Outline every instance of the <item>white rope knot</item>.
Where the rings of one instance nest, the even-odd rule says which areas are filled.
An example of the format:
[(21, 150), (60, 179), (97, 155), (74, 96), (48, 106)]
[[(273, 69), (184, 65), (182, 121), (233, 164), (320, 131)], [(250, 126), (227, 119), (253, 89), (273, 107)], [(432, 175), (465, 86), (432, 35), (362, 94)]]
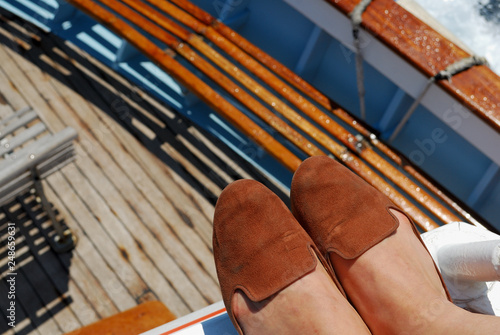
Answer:
[(449, 80), (453, 76), (470, 68), (474, 66), (483, 65), (487, 64), (487, 60), (483, 57), (478, 56), (474, 54), (473, 56), (462, 59), (450, 65), (444, 70), (441, 71), (434, 76), (435, 80), (440, 80), (445, 79)]

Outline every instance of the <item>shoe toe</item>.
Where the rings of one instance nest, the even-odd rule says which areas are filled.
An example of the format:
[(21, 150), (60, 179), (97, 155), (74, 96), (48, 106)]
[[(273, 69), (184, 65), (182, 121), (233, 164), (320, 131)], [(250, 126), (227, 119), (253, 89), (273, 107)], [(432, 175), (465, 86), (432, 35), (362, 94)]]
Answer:
[(276, 195), (260, 183), (250, 180), (241, 180), (232, 183), (223, 191), (217, 203), (214, 216), (213, 244), (216, 267), (223, 298), (230, 317), (236, 325), (231, 306), (232, 297), (237, 289), (243, 291), (250, 300), (258, 302), (270, 297), (315, 269), (317, 261), (315, 256), (316, 248), (311, 239), (295, 219), (286, 206)]
[(346, 259), (354, 259), (395, 231), (399, 225), (398, 221), (390, 213), (389, 208), (397, 207), (384, 195), (334, 159), (324, 156), (316, 156), (305, 160), (295, 173), (292, 181), (291, 194), (291, 202), (292, 212), (326, 257), (328, 253), (334, 252)]

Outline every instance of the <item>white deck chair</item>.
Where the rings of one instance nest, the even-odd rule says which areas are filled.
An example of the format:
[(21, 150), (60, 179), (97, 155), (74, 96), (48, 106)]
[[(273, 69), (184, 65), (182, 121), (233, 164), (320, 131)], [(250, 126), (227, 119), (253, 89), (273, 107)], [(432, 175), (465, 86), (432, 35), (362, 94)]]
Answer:
[(7, 117), (0, 120), (0, 207), (28, 191), (35, 190), (41, 202), (42, 207), (47, 213), (57, 234), (49, 241), (53, 249), (58, 252), (65, 252), (75, 247), (76, 239), (69, 229), (64, 229), (57, 220), (54, 212), (45, 195), (42, 184), (42, 180), (75, 159), (73, 141), (78, 135), (73, 128), (68, 127), (57, 133), (51, 133), (34, 110), (28, 106)]

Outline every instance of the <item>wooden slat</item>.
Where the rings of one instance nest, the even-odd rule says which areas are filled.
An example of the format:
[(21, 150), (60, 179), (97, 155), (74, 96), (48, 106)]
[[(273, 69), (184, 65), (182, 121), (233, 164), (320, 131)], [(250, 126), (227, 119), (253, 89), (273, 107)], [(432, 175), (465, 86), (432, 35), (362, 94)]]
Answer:
[[(6, 159), (0, 162), (0, 184), (3, 184), (10, 179), (23, 172), (32, 168), (41, 163), (45, 160), (56, 154), (56, 151), (60, 150), (60, 147), (76, 138), (77, 134), (73, 128), (67, 128), (62, 131), (53, 135), (47, 135), (35, 142), (33, 142), (28, 146), (18, 151), (15, 159)], [(71, 159), (70, 155), (65, 158)]]
[[(196, 228), (196, 229), (207, 245), (211, 246), (212, 234), (212, 226), (211, 222), (213, 215), (213, 205), (207, 204), (205, 198), (199, 198), (198, 192), (193, 192), (190, 187), (184, 188), (180, 187), (178, 183), (184, 183), (182, 178), (176, 178), (177, 173), (169, 168), (163, 166), (157, 158), (146, 152), (142, 146), (137, 142), (132, 140), (131, 136), (126, 130), (116, 126), (113, 130), (118, 139), (123, 143), (127, 143), (127, 152), (134, 157), (136, 161), (150, 178), (159, 180), (155, 185), (164, 195), (151, 194), (151, 197), (160, 201), (165, 197), (164, 203), (172, 203), (178, 212), (189, 219)], [(113, 85), (113, 81), (117, 80), (116, 74), (108, 72), (108, 78), (95, 78), (98, 83), (94, 81), (88, 83), (94, 87), (97, 92), (101, 92), (103, 85), (108, 90), (114, 93), (128, 103), (130, 103), (129, 99), (116, 89), (118, 85)], [(88, 71), (88, 69), (92, 69), (96, 71), (109, 71), (109, 69), (94, 63), (89, 62), (81, 65), (83, 71)], [(136, 129), (130, 128), (134, 136), (139, 137), (142, 135)], [(72, 84), (79, 84), (81, 80), (87, 80), (82, 76)], [(161, 137), (163, 132), (169, 131), (161, 128), (159, 136)], [(137, 178), (141, 175), (137, 173), (133, 179)], [(188, 264), (190, 262), (184, 261), (180, 263)], [(142, 183), (138, 179), (136, 184)], [(170, 241), (166, 246), (173, 244)], [(162, 209), (161, 203), (159, 209)], [(199, 199), (195, 201), (195, 197)]]
[[(171, 47), (224, 89), (236, 99), (293, 143), (300, 149), (311, 156), (324, 154), (320, 149), (275, 115), (268, 109), (256, 100), (252, 95), (236, 85), (223, 74), (184, 44), (179, 43), (176, 38), (164, 32), (160, 32), (154, 24), (121, 4), (113, 0), (98, 0), (115, 10), (132, 22)], [(261, 99), (265, 96), (264, 101), (277, 110), (280, 100), (273, 95), (235, 66), (201, 40), (157, 11), (141, 2), (132, 0), (123, 1), (147, 17), (152, 17), (154, 22), (190, 44), (200, 51), (217, 65), (225, 70), (232, 69), (231, 73), (238, 81)], [(284, 109), (283, 103), (280, 110)]]
[(18, 129), (25, 126), (30, 122), (36, 119), (37, 117), (36, 113), (35, 111), (31, 111), (22, 115), (21, 117), (13, 119), (3, 127), (0, 130), (0, 138), (4, 138), (4, 137), (9, 135)]
[[(470, 55), (451, 42), (392, 0), (378, 0), (372, 2), (362, 16), (362, 26), (418, 69), (427, 77), (431, 77), (448, 66)], [(476, 66), (455, 76), (449, 81), (439, 81), (438, 84), (442, 87), (452, 96), (482, 119), (498, 132), (500, 132), (500, 98), (498, 94), (500, 90), (500, 78), (486, 66)], [(361, 0), (327, 0), (347, 16)], [(402, 29), (405, 33), (401, 34)]]
[(265, 148), (279, 161), (285, 166), (293, 171), (300, 165), (301, 160), (293, 154), (281, 144), (264, 131), (246, 116), (225, 100), (209, 86), (202, 81), (163, 51), (148, 39), (123, 21), (115, 17), (101, 7), (91, 2), (79, 0), (70, 0), (69, 2), (108, 26), (111, 29), (117, 32), (126, 31), (126, 37), (129, 42), (149, 56), (163, 68), (168, 73), (192, 90), (197, 96), (213, 108), (260, 145)]
[[(17, 40), (30, 41), (25, 28), (26, 24), (11, 25), (2, 18), (0, 24), (0, 51), (0, 81), (2, 88), (2, 99), (9, 105), (2, 105), (2, 115), (12, 115), (14, 111), (28, 105), (35, 106), (52, 132), (56, 132), (71, 124), (82, 135), (76, 142), (77, 161), (48, 177), (44, 185), (47, 196), (79, 239), (78, 243), (69, 260), (53, 254), (49, 249), (43, 249), (33, 260), (39, 264), (53, 290), (61, 293), (59, 298), (47, 304), (47, 296), (40, 300), (42, 319), (37, 319), (34, 314), (24, 315), (21, 306), (17, 312), (22, 321), (17, 329), (28, 334), (41, 334), (33, 325), (40, 325), (43, 333), (51, 333), (53, 325), (61, 331), (71, 330), (132, 307), (142, 301), (161, 299), (178, 317), (221, 298), (214, 272), (210, 247), (213, 205), (202, 191), (191, 186), (198, 176), (188, 174), (171, 158), (165, 160), (166, 154), (155, 156), (138, 141), (140, 130), (127, 122), (113, 118), (112, 103), (134, 88), (131, 84), (93, 60), (87, 62), (83, 53), (73, 46), (69, 47), (62, 42), (46, 42), (51, 36), (42, 37), (37, 45), (19, 49), (14, 47)], [(173, 113), (143, 92), (146, 103), (139, 102), (136, 96), (123, 100), (132, 117), (150, 127), (152, 123), (165, 128), (165, 122), (171, 119), (172, 125), (177, 123)], [(189, 123), (181, 141), (175, 133), (181, 129), (169, 125), (169, 140), (177, 142), (189, 151), (201, 152), (195, 138), (200, 139), (204, 136), (188, 136)], [(143, 272), (150, 277), (136, 259), (147, 257), (150, 261), (143, 261), (156, 272), (154, 283), (141, 277)], [(191, 250), (192, 234), (204, 248), (203, 254)], [(137, 232), (139, 245), (153, 244), (142, 249), (131, 240), (132, 232)], [(60, 302), (66, 303), (63, 312), (59, 311)], [(164, 294), (170, 289), (177, 298)], [(32, 213), (38, 217), (43, 214), (37, 209)], [(65, 312), (74, 317), (64, 319)], [(141, 111), (145, 117), (132, 114)], [(37, 30), (29, 28), (30, 36)], [(46, 243), (36, 235), (37, 242)], [(26, 211), (32, 209), (27, 201)], [(110, 234), (118, 230), (113, 239)], [(246, 170), (237, 173), (245, 176)], [(191, 307), (185, 302), (189, 298)], [(16, 53), (22, 49), (23, 55)], [(175, 282), (175, 291), (171, 282)]]
[[(75, 282), (87, 295), (88, 299), (100, 317), (105, 317), (134, 306), (136, 301), (132, 295), (134, 291), (130, 288), (135, 276), (129, 275), (127, 267), (104, 235), (100, 238), (92, 235), (105, 234), (98, 226), (97, 218), (91, 213), (62, 173), (56, 173), (49, 178), (51, 182), (46, 191), (58, 209), (64, 210), (65, 217), (75, 223), (69, 226), (79, 238), (76, 250), (79, 260), (75, 262), (75, 267), (70, 269), (70, 274)], [(108, 245), (98, 245), (103, 242)], [(141, 285), (137, 283), (133, 286)]]
[[(50, 318), (54, 320), (60, 332), (64, 333), (72, 330), (72, 322), (78, 323), (75, 315), (67, 306), (63, 292), (59, 291), (57, 286), (53, 282), (66, 277), (67, 273), (63, 270), (59, 272), (51, 272), (52, 278), (47, 272), (51, 267), (46, 267), (42, 269), (43, 264), (42, 260), (50, 248), (41, 233), (34, 234), (36, 227), (33, 223), (32, 218), (26, 216), (24, 210), (19, 210), (19, 215), (7, 212), (11, 222), (16, 222), (20, 229), (20, 234), (30, 237), (25, 238), (25, 242), (29, 247), (31, 261), (24, 265), (20, 270), (25, 276), (27, 281), (39, 297), (41, 305), (46, 306), (45, 318)], [(35, 241), (39, 236), (44, 242), (35, 245)]]
[[(16, 328), (13, 328), (6, 323), (4, 324), (0, 324), (0, 330), (2, 334), (9, 335), (14, 335), (16, 330), (18, 333), (23, 332), (28, 333), (32, 335), (39, 335), (39, 332), (26, 314), (19, 301), (16, 301)], [(4, 297), (8, 296), (9, 289), (3, 277), (0, 283), (0, 294)], [(0, 299), (0, 307), (4, 312), (8, 307), (9, 300), (4, 298), (5, 299)], [(1, 319), (6, 320), (5, 317)]]
[(22, 108), (14, 113), (9, 113), (8, 116), (2, 117), (0, 120), (0, 126), (2, 127), (7, 124), (11, 122), (13, 120), (21, 117), (26, 113), (32, 110), (32, 108), (28, 106), (23, 108)]
[[(15, 321), (16, 329), (7, 324), (13, 321), (4, 317), (11, 313), (7, 312), (7, 308), (10, 308), (10, 300), (8, 296), (10, 291), (10, 287), (6, 281), (8, 274), (12, 272), (8, 267), (9, 260), (7, 257), (7, 243), (8, 231), (7, 229), (9, 221), (5, 213), (0, 212), (0, 277), (0, 296), (3, 297), (0, 301), (0, 308), (4, 311), (2, 319), (0, 322), (0, 333), (8, 335), (14, 335), (14, 330), (18, 331), (22, 330), (26, 332), (34, 331), (33, 326), (30, 321), (26, 316), (18, 301), (15, 301)], [(17, 242), (22, 243), (23, 237), (16, 239)], [(18, 235), (18, 228), (16, 232)]]
[(46, 128), (44, 124), (40, 122), (29, 128), (18, 135), (1, 142), (0, 155), (1, 156), (21, 146), (27, 142), (33, 139), (40, 134), (46, 130)]
[(146, 0), (164, 11), (169, 13), (178, 20), (192, 29), (196, 32), (204, 35), (213, 42), (217, 40), (218, 36), (222, 36), (229, 41), (243, 50), (293, 85), (303, 92), (328, 109), (338, 107), (333, 105), (332, 101), (292, 71), (237, 33), (232, 29), (189, 1), (187, 0), (172, 0), (170, 1), (186, 11), (185, 12), (165, 1), (153, 0)]
[[(352, 127), (362, 135), (375, 147), (391, 160), (408, 173), (439, 199), (459, 213), (466, 220), (474, 224), (481, 225), (473, 216), (447, 194), (432, 182), (405, 159), (404, 163), (399, 153), (395, 152), (376, 137), (363, 123), (335, 104), (331, 100), (289, 69), (227, 26), (199, 8), (187, 0), (171, 0), (178, 6), (188, 12), (187, 13), (166, 1), (147, 0), (152, 4), (171, 15), (177, 20), (195, 31), (207, 37), (210, 41), (224, 50), (241, 64), (245, 64), (250, 71), (267, 82), (279, 85), (279, 81), (262, 70), (260, 64), (246, 55), (249, 54), (272, 71), (296, 87), (299, 91), (308, 96), (334, 115)], [(373, 166), (382, 171), (389, 170), (386, 174), (395, 182), (409, 192), (415, 199), (428, 198), (427, 194), (416, 194), (414, 185), (403, 185), (407, 182), (399, 173), (394, 173), (394, 169), (389, 165), (385, 164), (369, 149), (361, 153), (362, 157), (368, 160)], [(273, 86), (277, 92), (293, 92), (287, 85)], [(344, 144), (353, 149), (352, 145), (358, 141), (349, 142), (353, 137), (340, 136), (344, 139)], [(453, 215), (445, 214), (440, 216), (445, 223), (456, 219)], [(430, 203), (426, 206), (434, 212), (441, 207)], [(323, 122), (332, 120), (323, 117)], [(239, 52), (235, 46), (246, 52)], [(295, 97), (291, 101), (298, 101)]]
[[(175, 231), (192, 250), (187, 253), (193, 253), (197, 255), (197, 261), (203, 265), (214, 279), (215, 273), (211, 253), (203, 242), (189, 229), (169, 203), (157, 190), (155, 185), (142, 177), (142, 171), (135, 161), (124, 151), (122, 146), (114, 136), (115, 128), (104, 126), (108, 129), (98, 136), (107, 136), (101, 139), (110, 156), (114, 156), (116, 162), (121, 162), (127, 167), (123, 173), (119, 172), (116, 164), (97, 148), (92, 149), (92, 155), (109, 179), (113, 182), (113, 186), (109, 185), (98, 185), (105, 199), (116, 199), (110, 190), (117, 187), (123, 195), (127, 195), (128, 200), (134, 212), (124, 210), (125, 206), (115, 203), (114, 208), (123, 208), (116, 211), (121, 219), (131, 225), (136, 221), (143, 221), (150, 226), (156, 236), (169, 237), (163, 245), (171, 252), (180, 247), (177, 241), (163, 229), (164, 221), (169, 222)], [(54, 82), (73, 110), (77, 112), (77, 117), (81, 118), (80, 124), (85, 127), (80, 133), (84, 141), (93, 142), (91, 136), (85, 134), (84, 129), (98, 129), (104, 125), (110, 125), (112, 121), (108, 118), (100, 119), (93, 113), (89, 113), (94, 107), (86, 106), (86, 102), (79, 99), (69, 98), (69, 93), (65, 87)], [(210, 301), (220, 297), (216, 283), (200, 276), (199, 290), (207, 295)], [(168, 264), (169, 256), (163, 255), (161, 250), (150, 250), (159, 265), (169, 272), (169, 276), (173, 276), (178, 265)], [(145, 239), (155, 239), (140, 227), (130, 226), (130, 230), (137, 232), (138, 240)], [(194, 270), (197, 266), (192, 259), (184, 257), (186, 268), (191, 267), (190, 273), (197, 276), (199, 272)], [(86, 173), (98, 174), (97, 168), (87, 165), (81, 169)], [(192, 304), (206, 304), (206, 302), (201, 302), (195, 295), (185, 300)], [(149, 198), (150, 203), (145, 202), (138, 194), (138, 189)], [(189, 281), (184, 278), (178, 280), (176, 285), (186, 285)], [(144, 243), (145, 248), (155, 248), (155, 242)], [(76, 78), (74, 84), (78, 85), (82, 82)], [(132, 142), (133, 138), (129, 137), (124, 143)], [(155, 204), (156, 210), (152, 208), (150, 204)], [(182, 292), (187, 290), (177, 287)], [(130, 182), (135, 180), (135, 186)], [(137, 213), (141, 218), (136, 218)]]
[[(149, 166), (148, 162), (152, 163), (152, 159), (147, 155), (141, 155), (140, 158), (132, 159), (132, 156), (136, 155), (139, 151), (135, 142), (131, 141), (131, 137), (128, 133), (117, 127), (114, 127), (107, 132), (114, 135), (104, 144), (112, 156), (118, 153), (119, 144), (118, 139), (126, 143), (130, 143), (125, 149), (128, 153), (116, 156), (116, 160), (127, 163), (128, 168), (124, 171), (130, 180), (135, 182), (135, 187), (141, 190), (146, 197), (150, 198), (151, 203), (155, 205), (156, 210), (160, 213), (165, 212), (165, 204), (176, 201), (166, 197), (157, 191), (159, 185), (155, 185), (142, 178), (142, 168), (137, 164), (143, 162)], [(211, 239), (205, 241), (206, 247), (199, 241), (194, 240), (195, 236), (191, 230), (185, 230), (186, 226), (175, 212), (177, 210), (170, 210), (165, 213), (166, 219), (176, 226), (175, 230), (181, 236), (186, 236), (188, 245), (200, 247), (199, 251), (206, 250), (207, 245), (211, 247)], [(93, 114), (87, 115), (86, 110), (77, 108), (78, 105), (84, 102), (75, 102), (75, 109), (86, 119), (85, 123), (90, 126), (92, 125), (109, 124), (113, 121), (110, 118), (103, 115), (104, 119), (97, 119)], [(211, 224), (205, 220), (204, 226), (211, 229)], [(188, 208), (191, 201), (188, 200), (183, 207)], [(207, 266), (207, 261), (203, 261), (202, 258), (198, 260)], [(122, 183), (116, 182), (117, 187), (123, 187)], [(192, 216), (193, 221), (199, 220), (199, 217)], [(100, 100), (101, 97), (96, 96), (95, 99)], [(96, 92), (100, 90), (96, 85)], [(107, 88), (112, 89), (108, 83)], [(74, 83), (78, 84), (78, 78)], [(124, 191), (124, 195), (130, 193)], [(105, 166), (105, 162), (100, 164)], [(162, 173), (158, 175), (164, 175), (164, 171)], [(153, 167), (158, 164), (152, 164)], [(182, 196), (182, 192), (178, 193)], [(60, 89), (65, 89), (61, 86)], [(104, 100), (103, 103), (108, 103)], [(106, 83), (101, 84), (106, 85)]]
[[(345, 148), (335, 142), (324, 133), (311, 124), (280, 100), (212, 49), (200, 39), (179, 26), (157, 11), (135, 0), (125, 0), (130, 5), (162, 27), (177, 35), (188, 43), (193, 45), (212, 61), (243, 84), (249, 91), (254, 92), (262, 99), (302, 130), (324, 146), (338, 158), (343, 160), (364, 178), (389, 196), (407, 211), (421, 227), (427, 230), (437, 226), (414, 206), (405, 201), (403, 197), (388, 184), (374, 176), (368, 167), (347, 152)], [(329, 117), (321, 112), (314, 106), (248, 56), (229, 44), (220, 36), (212, 36), (211, 40), (272, 87), (283, 95), (297, 107), (320, 124), (352, 150), (356, 151), (356, 141), (353, 135), (348, 132)], [(369, 148), (365, 148), (359, 154), (414, 198), (434, 213), (445, 223), (459, 220), (456, 216), (429, 196), (419, 187), (382, 159)], [(100, 0), (138, 25), (153, 36), (170, 45), (187, 59), (198, 59), (196, 55), (183, 44), (179, 44), (174, 39), (128, 8), (112, 0)], [(150, 0), (154, 4), (173, 13), (172, 8), (167, 3)], [(190, 20), (190, 26), (200, 29), (200, 24)], [(210, 65), (204, 65), (200, 70), (206, 69)], [(230, 92), (234, 89), (223, 86)], [(204, 29), (206, 35), (209, 29)]]
[[(67, 305), (67, 310), (72, 312), (73, 317), (59, 319), (65, 332), (80, 328), (81, 326), (98, 320), (97, 315), (92, 307), (86, 300), (95, 295), (99, 300), (98, 309), (108, 299), (106, 293), (99, 284), (90, 280), (94, 276), (88, 271), (83, 274), (79, 274), (70, 276), (70, 270), (67, 266), (71, 265), (71, 272), (83, 266), (82, 261), (78, 254), (57, 254), (45, 244), (44, 251), (33, 241), (34, 237), (31, 233), (28, 243), (38, 264), (40, 264), (41, 271), (45, 272), (49, 282), (53, 285), (55, 290), (62, 296)], [(23, 197), (20, 203), (29, 217), (39, 227), (43, 226), (41, 220), (48, 220), (47, 216), (40, 207), (41, 207), (35, 200), (34, 196)], [(75, 277), (82, 282), (91, 284), (85, 294), (80, 290), (74, 280)], [(50, 189), (46, 187), (46, 192), (50, 199), (58, 199), (52, 195)], [(108, 314), (114, 314), (118, 310), (114, 310)], [(54, 206), (59, 210), (64, 207)], [(67, 215), (62, 215), (62, 217), (70, 217)], [(24, 231), (24, 236), (28, 236)], [(33, 274), (35, 277), (39, 274)]]
[(175, 319), (175, 317), (160, 301), (148, 301), (133, 308), (115, 315), (74, 331), (66, 335), (92, 335), (101, 333), (104, 334), (113, 334), (134, 335), (139, 334), (160, 326)]
[[(23, 310), (29, 318), (38, 332), (57, 335), (62, 333), (55, 320), (51, 318), (51, 316), (46, 306), (41, 301), (36, 290), (32, 286), (27, 278), (29, 271), (33, 271), (32, 268), (33, 256), (29, 255), (23, 262), (17, 262), (16, 289), (16, 315), (18, 310)], [(20, 245), (17, 251), (20, 251)], [(19, 256), (23, 255), (19, 252)]]

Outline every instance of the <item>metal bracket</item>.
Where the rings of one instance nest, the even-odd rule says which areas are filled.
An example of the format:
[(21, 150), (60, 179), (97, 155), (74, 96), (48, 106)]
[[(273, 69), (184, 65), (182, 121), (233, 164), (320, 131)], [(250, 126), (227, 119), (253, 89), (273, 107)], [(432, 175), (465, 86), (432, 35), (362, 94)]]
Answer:
[(366, 149), (371, 147), (369, 143), (362, 135), (358, 134), (355, 136), (356, 140), (353, 139), (355, 138), (350, 137), (348, 140), (349, 142), (354, 143), (354, 147), (357, 153), (360, 153)]

